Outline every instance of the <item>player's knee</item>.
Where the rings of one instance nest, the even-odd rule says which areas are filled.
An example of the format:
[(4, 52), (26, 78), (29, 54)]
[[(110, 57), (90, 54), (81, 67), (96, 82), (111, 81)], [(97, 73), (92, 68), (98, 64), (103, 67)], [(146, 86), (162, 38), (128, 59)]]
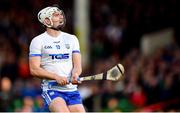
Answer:
[(65, 102), (62, 98), (58, 97), (54, 99), (53, 99), (49, 105), (49, 110), (52, 112), (69, 112), (69, 111)]
[(77, 105), (72, 105), (68, 106), (69, 110), (72, 112), (85, 112), (85, 110), (82, 104), (75, 104)]

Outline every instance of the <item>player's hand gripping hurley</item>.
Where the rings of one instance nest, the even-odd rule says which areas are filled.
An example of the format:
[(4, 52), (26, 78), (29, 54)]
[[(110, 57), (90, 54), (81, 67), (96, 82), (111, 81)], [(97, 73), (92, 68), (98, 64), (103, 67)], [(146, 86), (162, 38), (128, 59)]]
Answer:
[[(79, 82), (93, 80), (107, 80), (116, 81), (123, 78), (124, 72), (124, 68), (122, 64), (117, 64), (117, 65), (113, 67), (107, 71), (106, 72), (94, 75), (87, 76), (83, 77), (79, 77), (78, 80)], [(72, 84), (77, 84), (75, 83), (74, 83)]]

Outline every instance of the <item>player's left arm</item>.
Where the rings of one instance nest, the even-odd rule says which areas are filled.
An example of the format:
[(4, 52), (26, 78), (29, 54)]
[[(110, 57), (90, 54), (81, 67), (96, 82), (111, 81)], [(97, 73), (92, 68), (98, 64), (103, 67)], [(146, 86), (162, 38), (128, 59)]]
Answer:
[(73, 53), (73, 65), (72, 74), (72, 78), (71, 79), (72, 83), (75, 82), (77, 82), (77, 78), (78, 78), (82, 71), (81, 60), (81, 54), (79, 53)]
[(82, 71), (81, 58), (80, 49), (79, 42), (76, 36), (75, 35), (74, 40), (72, 52), (72, 60), (73, 66), (71, 80), (72, 83), (77, 83), (77, 79), (81, 73)]

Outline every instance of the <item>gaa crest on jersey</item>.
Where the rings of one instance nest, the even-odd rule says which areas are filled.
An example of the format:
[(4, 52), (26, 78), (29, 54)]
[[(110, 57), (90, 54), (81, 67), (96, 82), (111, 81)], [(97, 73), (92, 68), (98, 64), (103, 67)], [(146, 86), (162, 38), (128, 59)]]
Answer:
[(70, 45), (69, 44), (65, 44), (66, 49), (70, 49)]

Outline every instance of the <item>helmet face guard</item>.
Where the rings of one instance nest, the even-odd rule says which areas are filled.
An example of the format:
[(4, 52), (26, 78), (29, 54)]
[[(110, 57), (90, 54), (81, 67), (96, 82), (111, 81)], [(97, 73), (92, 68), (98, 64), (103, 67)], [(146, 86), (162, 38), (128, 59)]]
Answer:
[[(44, 25), (49, 28), (51, 28), (55, 30), (59, 30), (65, 26), (66, 20), (64, 13), (64, 12), (57, 7), (47, 7), (45, 8), (40, 11), (39, 10), (38, 16), (38, 20)], [(60, 24), (60, 25), (55, 28), (53, 25), (52, 19), (53, 13), (56, 13), (54, 12), (59, 12), (62, 16), (63, 14), (63, 20)], [(46, 20), (44, 19), (49, 19), (50, 20), (50, 24), (46, 24), (44, 21)]]

